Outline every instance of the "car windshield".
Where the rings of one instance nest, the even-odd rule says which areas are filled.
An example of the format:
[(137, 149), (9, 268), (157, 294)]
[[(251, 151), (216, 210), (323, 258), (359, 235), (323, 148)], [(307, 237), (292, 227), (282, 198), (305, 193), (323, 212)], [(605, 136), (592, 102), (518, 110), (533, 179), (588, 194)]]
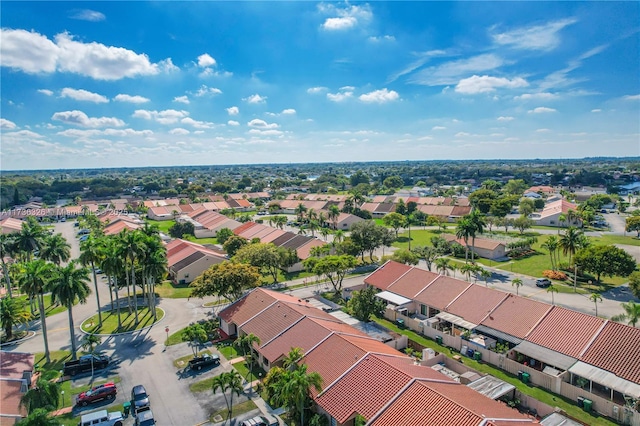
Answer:
[(140, 392), (135, 395), (135, 400), (137, 401), (142, 400), (147, 398), (146, 392)]

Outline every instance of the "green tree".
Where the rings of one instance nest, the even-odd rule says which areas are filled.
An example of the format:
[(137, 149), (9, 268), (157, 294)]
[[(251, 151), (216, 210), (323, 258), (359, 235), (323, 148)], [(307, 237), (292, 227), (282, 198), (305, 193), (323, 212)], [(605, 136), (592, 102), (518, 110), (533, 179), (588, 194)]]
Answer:
[(36, 385), (27, 391), (20, 399), (20, 405), (25, 407), (30, 414), (34, 412), (38, 409), (44, 409), (48, 411), (54, 410), (58, 407), (60, 398), (59, 387), (58, 383), (46, 380), (41, 377), (37, 380)]
[(272, 276), (274, 284), (278, 282), (278, 276), (283, 259), (277, 247), (271, 243), (256, 243), (242, 246), (233, 257), (234, 261), (248, 264), (260, 269), (264, 276)]
[(634, 294), (636, 298), (640, 298), (640, 271), (633, 271), (629, 276), (629, 286), (633, 294)]
[(469, 201), (472, 206), (476, 209), (483, 213), (489, 213), (491, 208), (498, 196), (497, 192), (487, 189), (479, 189), (469, 194)]
[(254, 344), (259, 346), (261, 343), (261, 339), (253, 333), (249, 333), (237, 338), (233, 343), (237, 346), (242, 350), (245, 361), (247, 361), (247, 357), (249, 357), (249, 370), (245, 379), (245, 380), (249, 381), (249, 378), (252, 373), (255, 360), (252, 349)]
[(493, 201), (489, 210), (490, 214), (496, 217), (502, 218), (506, 216), (511, 210), (513, 205), (511, 199), (508, 197), (502, 197)]
[(310, 257), (304, 261), (305, 268), (312, 271), (315, 275), (323, 275), (330, 281), (337, 295), (342, 289), (342, 282), (347, 273), (356, 266), (356, 261), (355, 257), (348, 255), (332, 255), (319, 258)]
[(599, 283), (602, 275), (611, 277), (614, 276), (620, 276), (625, 277), (629, 275), (636, 269), (637, 265), (633, 257), (624, 250), (612, 245), (599, 245), (595, 246), (590, 246), (581, 249), (576, 252), (574, 261), (582, 270), (596, 274)]
[(0, 299), (0, 319), (1, 325), (4, 331), (6, 340), (9, 341), (13, 338), (13, 327), (16, 325), (27, 323), (32, 317), (31, 313), (26, 309), (26, 302), (22, 299), (16, 299), (8, 297)]
[(524, 234), (524, 231), (530, 228), (534, 225), (535, 222), (527, 217), (523, 216), (521, 216), (513, 220), (513, 226), (517, 229), (518, 229), (521, 235)]
[(44, 245), (44, 241), (47, 236), (47, 234), (43, 227), (30, 215), (22, 224), (22, 227), (20, 232), (15, 235), (15, 247), (17, 252), (25, 253), (26, 255), (27, 261), (31, 261), (33, 252), (40, 249)]
[(400, 228), (404, 225), (405, 221), (405, 217), (399, 213), (393, 212), (388, 214), (383, 217), (383, 223), (387, 226), (392, 228), (395, 232), (396, 238), (398, 237), (398, 233)]
[(354, 291), (352, 297), (347, 303), (347, 310), (360, 321), (368, 322), (372, 314), (373, 315), (380, 318), (383, 317), (386, 307), (386, 303), (380, 298), (376, 297), (377, 289), (371, 286), (366, 286), (365, 288), (359, 291)]
[(634, 301), (630, 301), (621, 305), (625, 312), (623, 315), (628, 324), (636, 328), (638, 322), (640, 321), (640, 304), (635, 303)]
[[(81, 341), (81, 346), (83, 350), (94, 355), (95, 347), (101, 343), (102, 339), (101, 337), (93, 333), (89, 333), (84, 335)], [(94, 376), (94, 372), (93, 357), (91, 359), (91, 365), (92, 363), (91, 373), (92, 381)]]
[(303, 222), (307, 208), (303, 203), (299, 203), (296, 207), (294, 211), (297, 217), (299, 223)]
[(99, 264), (102, 259), (102, 254), (100, 247), (101, 242), (90, 235), (85, 241), (81, 242), (80, 247), (80, 254), (79, 261), (85, 266), (90, 266), (93, 277), (94, 287), (96, 297), (98, 313), (99, 327), (102, 327), (102, 322), (101, 307), (97, 283), (96, 265)]
[(40, 259), (36, 259), (25, 264), (22, 272), (19, 278), (19, 284), (23, 291), (28, 294), (31, 298), (35, 297), (38, 303), (39, 313), (45, 351), (45, 356), (47, 363), (51, 363), (48, 339), (44, 299), (44, 294), (49, 288), (49, 281), (54, 273), (54, 266)]
[(396, 189), (400, 188), (404, 186), (404, 181), (401, 176), (393, 175), (395, 176), (390, 176), (385, 179), (384, 178), (383, 185), (386, 187), (392, 189)]
[[(233, 400), (233, 395), (240, 396), (243, 390), (242, 383), (242, 378), (236, 370), (231, 370), (233, 371), (223, 373), (218, 376), (214, 377), (212, 388), (214, 395), (219, 391), (223, 394), (228, 411), (227, 419), (230, 420), (232, 416)], [(229, 392), (229, 397), (227, 397), (227, 392)]]
[(265, 385), (272, 396), (271, 401), (279, 407), (287, 407), (291, 413), (300, 417), (300, 425), (304, 425), (305, 411), (307, 411), (311, 404), (311, 389), (315, 389), (319, 393), (322, 389), (322, 377), (316, 372), (308, 373), (306, 364), (301, 364), (294, 368), (290, 369), (285, 369), (277, 367), (270, 370), (265, 381)]
[(2, 273), (4, 277), (8, 296), (10, 299), (12, 296), (12, 285), (10, 277), (9, 270), (8, 266), (5, 260), (6, 257), (11, 257), (15, 255), (15, 249), (16, 245), (14, 236), (10, 234), (6, 234), (0, 233), (0, 260), (2, 267)]
[(236, 253), (244, 246), (248, 244), (248, 241), (244, 238), (239, 236), (233, 235), (228, 239), (224, 242), (223, 247), (227, 254), (231, 257), (235, 256)]
[(182, 340), (188, 342), (193, 352), (194, 356), (197, 356), (200, 347), (205, 344), (208, 340), (208, 336), (206, 331), (203, 325), (199, 323), (194, 323), (185, 328), (182, 332)]
[(368, 251), (370, 260), (373, 260), (373, 254), (374, 250), (382, 246), (384, 243), (393, 232), (385, 227), (377, 224), (371, 220), (363, 220), (352, 225), (351, 230), (351, 240), (358, 248), (364, 262), (364, 253)]
[(458, 222), (456, 228), (456, 237), (464, 240), (465, 246), (465, 261), (468, 261), (469, 246), (468, 241), (471, 236), (475, 236), (475, 225), (466, 217), (462, 217)]
[(218, 242), (218, 244), (224, 245), (224, 244), (227, 240), (235, 235), (231, 229), (227, 228), (221, 228), (216, 234), (216, 238)]
[(55, 264), (58, 265), (69, 260), (70, 256), (70, 246), (62, 234), (49, 235), (45, 238), (41, 247), (39, 257), (44, 260), (50, 261)]
[(113, 292), (116, 296), (116, 308), (118, 323), (118, 329), (122, 327), (120, 301), (118, 292), (119, 286), (118, 277), (119, 277), (126, 273), (126, 265), (124, 260), (120, 255), (120, 249), (119, 242), (114, 238), (105, 238), (99, 248), (102, 256), (100, 266), (107, 277), (107, 282), (109, 286), (110, 290), (111, 305), (113, 311)]
[(535, 211), (535, 205), (534, 201), (530, 198), (524, 198), (520, 201), (519, 207), (519, 211), (522, 217), (527, 217)]
[(125, 228), (117, 237), (119, 249), (119, 255), (125, 259), (125, 264), (128, 263), (129, 269), (129, 273), (125, 274), (127, 285), (127, 291), (129, 311), (130, 312), (131, 288), (133, 291), (134, 313), (135, 317), (135, 324), (139, 323), (138, 314), (136, 279), (135, 269), (138, 259), (144, 255), (146, 248), (144, 242), (143, 233), (136, 231), (129, 231)]
[(593, 303), (594, 301), (595, 309), (595, 315), (597, 318), (598, 314), (598, 306), (597, 308), (599, 301), (601, 304), (602, 300), (602, 296), (598, 293), (591, 293), (589, 297), (589, 301), (590, 299)]
[(527, 188), (527, 185), (524, 180), (520, 179), (515, 179), (517, 180), (512, 179), (507, 182), (502, 189), (504, 193), (514, 195), (521, 196)]
[(412, 251), (421, 259), (425, 260), (428, 270), (431, 271), (433, 263), (441, 256), (442, 256), (442, 252), (438, 248), (434, 247), (424, 246), (416, 246)]
[(87, 283), (89, 273), (86, 268), (77, 268), (77, 263), (74, 259), (67, 266), (61, 267), (57, 267), (54, 277), (51, 283), (52, 302), (57, 300), (67, 308), (68, 314), (72, 356), (74, 360), (77, 359), (77, 352), (75, 330), (72, 311), (74, 302), (77, 300), (82, 304), (86, 303), (87, 297), (91, 291)]
[(547, 286), (546, 292), (551, 294), (552, 298), (552, 305), (555, 305), (554, 297), (554, 293), (557, 293), (558, 291), (557, 287), (553, 284), (548, 287)]
[(188, 235), (195, 236), (195, 228), (192, 222), (177, 222), (170, 227), (168, 231), (170, 236), (174, 238), (183, 238), (184, 235)]
[(440, 257), (435, 260), (435, 265), (438, 272), (442, 275), (446, 275), (447, 271), (451, 270), (451, 267), (450, 260), (444, 257)]
[(61, 426), (62, 424), (58, 418), (50, 415), (50, 411), (46, 409), (42, 408), (38, 408), (33, 410), (26, 418), (24, 418), (17, 423), (16, 426)]
[(407, 249), (398, 249), (394, 251), (391, 257), (391, 260), (409, 265), (418, 265), (420, 257), (412, 251)]
[(552, 270), (556, 270), (557, 268), (556, 258), (557, 252), (560, 246), (559, 241), (557, 236), (551, 235), (547, 239), (541, 246), (543, 248), (549, 251), (551, 266)]
[(190, 285), (193, 289), (191, 296), (195, 297), (216, 296), (220, 298), (224, 298), (231, 302), (233, 302), (240, 298), (246, 290), (258, 287), (261, 283), (261, 277), (257, 268), (248, 264), (228, 262), (223, 262), (219, 264), (213, 265), (193, 281)]
[(516, 294), (519, 295), (519, 286), (520, 288), (523, 284), (523, 280), (519, 278), (516, 278), (512, 280), (512, 286), (516, 287)]
[(629, 216), (626, 220), (626, 226), (625, 228), (627, 232), (635, 232), (637, 233), (637, 237), (640, 238), (640, 216)]
[(473, 231), (470, 235), (472, 239), (472, 246), (474, 249), (471, 253), (471, 261), (474, 262), (475, 239), (478, 234), (483, 234), (485, 225), (484, 217), (478, 210), (474, 210), (467, 216), (473, 227)]

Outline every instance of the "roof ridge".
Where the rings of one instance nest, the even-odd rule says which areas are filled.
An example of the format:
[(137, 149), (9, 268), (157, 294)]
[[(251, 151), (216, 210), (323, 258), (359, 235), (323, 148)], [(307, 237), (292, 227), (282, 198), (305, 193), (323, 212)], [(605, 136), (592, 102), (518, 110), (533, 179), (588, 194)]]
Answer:
[(472, 286), (475, 284), (468, 282), (464, 280), (458, 280), (462, 282), (467, 282), (469, 285), (452, 300), (444, 307), (444, 312), (448, 312), (448, 308), (459, 298)]
[(551, 304), (551, 308), (547, 310), (547, 311), (531, 328), (528, 333), (524, 336), (523, 340), (527, 340), (529, 336), (547, 316), (549, 316), (556, 306)]
[(588, 350), (593, 343), (598, 337), (605, 327), (610, 321), (608, 319), (603, 322), (603, 323), (599, 329), (595, 332), (590, 340), (585, 346), (582, 351), (578, 354), (577, 358), (580, 359)]
[(387, 290), (394, 284), (396, 283), (407, 274), (412, 271), (415, 267), (416, 266), (411, 266), (407, 271), (400, 275), (397, 279), (392, 282), (387, 286)]

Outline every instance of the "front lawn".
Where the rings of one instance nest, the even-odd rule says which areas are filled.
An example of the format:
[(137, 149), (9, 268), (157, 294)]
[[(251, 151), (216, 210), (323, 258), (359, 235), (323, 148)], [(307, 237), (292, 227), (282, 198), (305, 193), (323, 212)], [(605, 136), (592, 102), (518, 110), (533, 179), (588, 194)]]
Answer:
[[(127, 308), (121, 308), (121, 327), (118, 326), (118, 315), (116, 310), (104, 312), (102, 316), (103, 322), (100, 328), (97, 314), (84, 321), (80, 328), (86, 332), (100, 334), (111, 334), (127, 332), (141, 329), (154, 324), (152, 313), (147, 307), (138, 307), (138, 324), (135, 323), (135, 313), (133, 307), (130, 314)], [(160, 321), (164, 316), (164, 311), (156, 307), (156, 322)]]
[(249, 375), (249, 367), (245, 360), (237, 363), (233, 364), (233, 366), (243, 378), (249, 382), (260, 379), (261, 380), (266, 374), (264, 370), (259, 366), (257, 362), (254, 362), (253, 367)]
[(165, 281), (160, 285), (156, 285), (155, 290), (158, 296), (162, 298), (189, 298), (193, 289), (187, 284), (177, 285), (170, 281)]
[[(251, 411), (258, 408), (254, 402), (250, 400), (237, 404), (232, 407), (232, 412), (231, 416), (232, 418)], [(210, 419), (210, 423), (216, 423), (216, 417), (219, 416), (226, 420), (228, 413), (228, 411), (226, 407), (211, 414)]]
[(230, 340), (221, 343), (218, 347), (219, 352), (222, 354), (227, 361), (240, 357), (243, 354), (239, 354), (235, 346), (232, 345)]

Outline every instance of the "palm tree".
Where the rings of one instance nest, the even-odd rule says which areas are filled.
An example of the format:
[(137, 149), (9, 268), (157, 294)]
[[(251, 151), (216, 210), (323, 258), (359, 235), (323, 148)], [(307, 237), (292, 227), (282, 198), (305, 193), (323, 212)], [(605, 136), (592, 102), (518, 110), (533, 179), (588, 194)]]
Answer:
[[(580, 247), (581, 244), (583, 244), (582, 240), (583, 234), (580, 230), (572, 226), (570, 226), (561, 237), (559, 241), (559, 246), (563, 251), (564, 255), (569, 255), (569, 263), (571, 264), (572, 259), (575, 253)], [(576, 291), (577, 283), (577, 264), (574, 263), (574, 291)]]
[(523, 284), (523, 280), (519, 278), (516, 278), (512, 280), (512, 286), (516, 287), (516, 294), (519, 295), (519, 286), (520, 288)]
[(466, 264), (461, 265), (459, 269), (467, 278), (467, 281), (470, 281), (470, 277), (472, 273), (476, 271), (476, 266), (472, 264), (468, 263), (464, 263)]
[(282, 229), (283, 229), (287, 222), (288, 221), (286, 216), (279, 215), (273, 217), (274, 224), (277, 228)]
[(345, 235), (344, 231), (340, 230), (336, 230), (336, 232), (334, 233), (332, 242), (335, 243), (339, 243), (343, 241), (344, 241)]
[(59, 418), (50, 415), (48, 410), (41, 408), (33, 410), (26, 418), (24, 418), (15, 425), (20, 426), (59, 426), (63, 424), (57, 419)]
[(482, 279), (485, 280), (485, 286), (489, 287), (488, 286), (488, 279), (491, 278), (492, 274), (492, 272), (486, 269), (482, 268), (479, 270), (479, 274)]
[(72, 311), (73, 305), (76, 299), (82, 304), (86, 303), (87, 297), (91, 292), (90, 288), (87, 283), (89, 280), (89, 271), (85, 268), (77, 268), (77, 261), (73, 260), (66, 266), (62, 267), (58, 267), (55, 276), (52, 281), (52, 285), (51, 289), (52, 295), (52, 301), (57, 300), (68, 309), (69, 328), (71, 343), (71, 349), (73, 360), (77, 359), (77, 350), (76, 345), (75, 330)]
[(39, 257), (44, 260), (50, 261), (55, 264), (58, 265), (69, 260), (70, 256), (70, 245), (62, 235), (63, 234), (57, 234), (46, 237), (44, 243), (41, 247)]
[(331, 233), (329, 229), (325, 227), (324, 227), (320, 229), (320, 233), (325, 241), (328, 241), (328, 237)]
[(249, 370), (245, 379), (248, 381), (253, 371), (254, 357), (252, 353), (252, 348), (254, 344), (258, 345), (262, 344), (260, 338), (252, 333), (250, 333), (240, 337), (238, 337), (234, 343), (241, 348), (246, 361), (247, 353), (250, 358)]
[(310, 230), (312, 234), (312, 236), (315, 236), (315, 231), (319, 229), (319, 225), (317, 221), (315, 220), (309, 220), (309, 221), (306, 226)]
[[(230, 420), (232, 415), (233, 401), (233, 396), (234, 392), (238, 397), (243, 390), (242, 383), (242, 378), (236, 369), (229, 372), (225, 372), (214, 378), (212, 387), (214, 395), (219, 389), (223, 395), (228, 411), (227, 419)], [(226, 394), (229, 390), (229, 399)]]
[(22, 299), (15, 299), (8, 297), (0, 299), (0, 323), (5, 333), (6, 340), (9, 341), (13, 338), (13, 326), (20, 324), (27, 323), (32, 317), (31, 313), (26, 310), (26, 302)]
[(567, 222), (570, 226), (575, 225), (576, 221), (578, 220), (578, 216), (576, 212), (572, 209), (568, 209), (567, 213), (566, 214), (566, 218)]
[(60, 396), (58, 383), (46, 380), (41, 377), (36, 383), (36, 386), (28, 390), (20, 399), (20, 406), (24, 406), (31, 415), (36, 409), (54, 410), (58, 407)]
[(456, 237), (464, 240), (465, 244), (465, 262), (468, 262), (469, 247), (468, 242), (469, 238), (473, 236), (475, 239), (475, 226), (468, 217), (464, 217), (458, 221), (456, 231)]
[(449, 259), (442, 257), (435, 259), (435, 265), (437, 270), (441, 275), (445, 275), (450, 268), (450, 263)]
[(313, 388), (319, 393), (322, 389), (322, 377), (316, 372), (307, 373), (307, 364), (302, 364), (296, 369), (285, 373), (286, 379), (282, 385), (281, 396), (281, 400), (299, 413), (300, 417), (300, 425), (304, 425), (304, 413), (311, 399), (311, 389)]
[[(472, 239), (472, 246), (475, 251), (475, 239), (477, 234), (483, 234), (486, 224), (483, 215), (479, 211), (474, 209), (468, 216), (468, 217), (474, 228), (474, 231), (470, 235)], [(474, 252), (472, 249), (471, 254), (471, 258), (472, 264), (474, 261)]]
[[(561, 226), (563, 226), (563, 224), (567, 222), (567, 218), (565, 214), (563, 213), (561, 213), (558, 217), (558, 221)], [(560, 229), (558, 229), (558, 234), (560, 233)]]
[(100, 246), (101, 242), (90, 235), (84, 242), (81, 242), (80, 247), (81, 255), (80, 253), (79, 261), (85, 266), (90, 266), (92, 272), (98, 312), (99, 327), (103, 326), (102, 325), (101, 307), (97, 282), (96, 266), (101, 260), (101, 254)]
[(158, 279), (162, 280), (166, 276), (167, 270), (167, 263), (166, 250), (158, 237), (148, 237), (146, 243), (148, 248), (145, 253), (144, 264), (145, 275), (147, 283), (148, 299), (149, 309), (152, 313), (154, 321), (157, 319), (156, 308), (155, 287), (156, 281)]
[(111, 304), (113, 311), (113, 293), (116, 293), (116, 306), (118, 321), (118, 328), (122, 326), (121, 319), (121, 311), (120, 309), (118, 277), (127, 269), (124, 261), (119, 255), (119, 251), (118, 242), (113, 238), (102, 239), (103, 243), (100, 247), (100, 251), (102, 252), (102, 259), (100, 265), (101, 268), (107, 276), (110, 290)]
[(628, 301), (630, 302), (620, 304), (625, 311), (625, 313), (619, 316), (616, 320), (623, 320), (627, 321), (628, 325), (635, 327), (640, 320), (640, 304), (638, 304), (633, 301)]
[(8, 295), (10, 299), (12, 296), (12, 284), (10, 278), (9, 270), (7, 265), (5, 261), (5, 257), (9, 256), (10, 257), (14, 255), (15, 251), (15, 238), (10, 234), (0, 234), (0, 260), (2, 267), (2, 272), (4, 276)]
[(602, 302), (602, 296), (598, 293), (592, 293), (589, 297), (589, 301), (590, 299), (593, 303), (594, 302), (595, 308), (595, 312), (596, 318), (598, 315), (598, 311), (597, 306), (598, 302)]
[(298, 362), (302, 359), (304, 355), (303, 350), (299, 347), (292, 347), (288, 353), (283, 359), (283, 367), (287, 370), (292, 370), (298, 368)]
[(37, 297), (41, 326), (44, 343), (45, 355), (48, 364), (50, 361), (50, 354), (48, 344), (48, 339), (46, 321), (46, 316), (44, 304), (44, 292), (48, 290), (49, 280), (53, 273), (53, 265), (48, 263), (41, 259), (36, 259), (25, 264), (19, 279), (22, 290), (29, 295), (30, 298)]
[[(145, 252), (144, 244), (139, 236), (143, 235), (140, 232), (123, 230), (119, 235), (120, 251), (124, 258), (128, 260), (130, 269), (129, 274), (126, 274), (128, 299), (130, 299), (131, 295), (129, 285), (133, 290), (135, 320), (135, 324), (138, 324), (137, 297), (137, 292), (135, 278), (135, 268), (136, 260)], [(130, 309), (130, 301), (129, 303), (129, 311)]]
[(559, 241), (557, 236), (552, 235), (547, 238), (546, 242), (541, 245), (541, 247), (548, 250), (549, 252), (552, 270), (556, 270), (557, 265), (556, 264), (556, 254), (559, 247)]
[(31, 260), (33, 252), (40, 249), (47, 235), (45, 230), (37, 222), (32, 216), (29, 216), (27, 220), (22, 223), (22, 227), (20, 232), (15, 235), (15, 243), (16, 251), (25, 253), (28, 261)]
[(557, 293), (558, 291), (557, 287), (553, 284), (548, 287), (547, 286), (546, 292), (551, 293), (552, 299), (552, 305), (555, 305), (554, 298), (554, 293)]
[[(94, 333), (85, 334), (81, 342), (81, 347), (87, 352), (93, 355), (95, 347), (101, 343), (101, 337), (94, 334)], [(94, 376), (93, 358), (92, 356), (91, 361), (92, 366), (91, 373), (92, 381)]]
[(303, 203), (299, 203), (296, 207), (294, 211), (298, 219), (298, 222), (302, 222), (305, 214), (307, 212), (307, 208), (306, 207)]
[(331, 221), (333, 229), (336, 230), (337, 228), (337, 221), (339, 217), (340, 213), (340, 208), (336, 205), (333, 204), (328, 207), (328, 212), (327, 216), (329, 221)]

